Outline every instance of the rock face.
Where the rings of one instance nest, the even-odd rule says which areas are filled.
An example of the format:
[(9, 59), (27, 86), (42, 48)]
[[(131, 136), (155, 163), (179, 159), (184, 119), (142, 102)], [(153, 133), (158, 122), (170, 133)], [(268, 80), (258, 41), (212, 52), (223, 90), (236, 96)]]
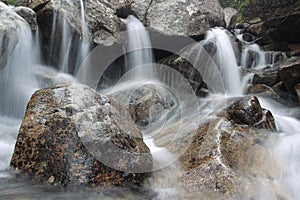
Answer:
[(279, 72), (280, 77), (284, 84), (286, 88), (289, 93), (294, 95), (296, 94), (295, 87), (299, 82), (300, 84), (300, 61), (296, 61), (296, 62), (291, 63), (281, 66)]
[(248, 8), (245, 13), (243, 13), (245, 19), (250, 25), (247, 30), (260, 37), (264, 37), (259, 42), (263, 44), (268, 43), (266, 44), (272, 43), (275, 41), (279, 42), (298, 43), (300, 42), (300, 40), (298, 36), (300, 31), (299, 28), (300, 5), (299, 1), (295, 0), (291, 0), (287, 1), (280, 1), (269, 3), (271, 2), (258, 2), (257, 5), (253, 5), (249, 4)]
[[(193, 61), (195, 60), (196, 63), (191, 63), (191, 61), (187, 60), (192, 56), (197, 57), (197, 52), (199, 52), (198, 45), (194, 48), (193, 44), (192, 46), (188, 46), (188, 47), (183, 49), (177, 54), (172, 55), (163, 59), (159, 61), (160, 64), (165, 65), (179, 72), (188, 81), (195, 92), (196, 96), (202, 96), (202, 97), (207, 95), (207, 86), (202, 77), (200, 73), (197, 69), (198, 63), (198, 61), (194, 59), (189, 59)], [(208, 45), (204, 47), (208, 52), (213, 54), (215, 50), (215, 47), (211, 42), (212, 46)]]
[(194, 36), (199, 35), (203, 35), (208, 30), (213, 27), (218, 26), (224, 26), (224, 17), (222, 8), (217, 0), (207, 1), (196, 1), (192, 0), (178, 1), (170, 0), (160, 1), (154, 0), (150, 6), (146, 15), (147, 25), (157, 31), (163, 34), (172, 35)]
[[(164, 35), (189, 36), (196, 36), (203, 35), (209, 29), (216, 26), (225, 26), (223, 10), (217, 0), (210, 1), (204, 0), (200, 1), (188, 0), (183, 1), (179, 0), (174, 1), (172, 0), (165, 1), (139, 0), (134, 1), (130, 0), (107, 1), (103, 0), (93, 0), (91, 1), (84, 1), (86, 14), (85, 19), (93, 36), (94, 42), (98, 44), (111, 45), (119, 39), (118, 33), (125, 30), (125, 26), (118, 17), (126, 18), (130, 14), (137, 16), (144, 24), (153, 30)], [(58, 0), (38, 0), (34, 1), (24, 0), (19, 0), (16, 6), (24, 6), (29, 7), (36, 11), (38, 16), (38, 23), (42, 26), (41, 30), (50, 33), (53, 15), (53, 11), (63, 12), (64, 16), (68, 18), (68, 22), (73, 30), (80, 35), (81, 31), (81, 15), (78, 3), (71, 1), (65, 1), (61, 5)]]
[(279, 69), (277, 68), (269, 68), (271, 69), (259, 70), (255, 71), (253, 78), (252, 84), (264, 84), (271, 87), (272, 86), (279, 82), (280, 82)]
[(78, 84), (72, 84), (70, 85), (62, 85), (55, 87), (37, 91), (32, 97), (28, 105), (25, 116), (20, 129), (11, 163), (13, 167), (34, 178), (34, 180), (38, 180), (52, 184), (67, 186), (77, 186), (82, 185), (86, 186), (140, 184), (145, 176), (145, 172), (152, 170), (152, 157), (148, 148), (143, 142), (141, 134), (135, 127), (123, 108), (107, 97), (96, 92), (86, 86)]
[[(270, 136), (269, 130), (273, 131), (275, 126), (274, 119), (271, 113), (261, 107), (256, 97), (246, 97), (233, 101), (226, 109), (210, 120), (200, 125), (191, 138), (184, 137), (178, 139), (181, 146), (189, 146), (186, 150), (180, 157), (181, 164), (185, 169), (179, 180), (179, 186), (192, 193), (202, 191), (207, 191), (207, 193), (216, 193), (222, 195), (217, 199), (250, 199), (256, 195), (255, 193), (258, 189), (255, 185), (255, 177), (267, 178), (273, 177), (276, 172), (276, 164), (272, 160), (270, 150), (264, 142), (267, 137)], [(171, 152), (176, 152), (178, 147), (174, 144), (168, 145)], [(162, 133), (163, 137), (167, 136)]]

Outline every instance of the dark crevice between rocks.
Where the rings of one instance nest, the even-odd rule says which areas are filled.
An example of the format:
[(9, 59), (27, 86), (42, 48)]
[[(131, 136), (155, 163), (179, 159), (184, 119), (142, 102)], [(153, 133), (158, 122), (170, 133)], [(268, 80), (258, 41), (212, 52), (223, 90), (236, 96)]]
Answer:
[(46, 3), (40, 4), (34, 8), (32, 9), (37, 13), (45, 7), (51, 0), (47, 0), (49, 1), (44, 2)]

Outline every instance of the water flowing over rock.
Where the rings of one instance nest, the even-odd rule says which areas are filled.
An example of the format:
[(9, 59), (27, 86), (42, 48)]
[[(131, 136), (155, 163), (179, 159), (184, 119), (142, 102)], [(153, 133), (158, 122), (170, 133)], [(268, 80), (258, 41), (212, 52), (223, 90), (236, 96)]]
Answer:
[(144, 172), (149, 172), (152, 168), (152, 158), (148, 147), (144, 144), (141, 133), (135, 127), (123, 108), (111, 99), (83, 85), (77, 84), (62, 85), (37, 91), (32, 97), (27, 107), (26, 114), (20, 129), (11, 163), (14, 168), (33, 177), (34, 179), (51, 184), (56, 184), (66, 186), (76, 186), (83, 185), (87, 186), (110, 185), (140, 184), (146, 176)]
[(298, 98), (300, 104), (300, 84), (297, 84), (295, 87), (295, 88)]
[(37, 17), (35, 12), (31, 9), (27, 7), (19, 6), (21, 7), (15, 7), (13, 10), (19, 15), (27, 21), (30, 26), (30, 27), (32, 31), (36, 31), (38, 28), (37, 20), (36, 17)]
[[(267, 179), (274, 176), (276, 169), (275, 161), (272, 161), (271, 150), (265, 142), (267, 137), (272, 135), (270, 131), (274, 130), (275, 126), (274, 118), (270, 112), (262, 108), (256, 97), (245, 97), (240, 99), (230, 100), (228, 107), (210, 120), (201, 124), (197, 130), (193, 133), (194, 137), (188, 139), (188, 137), (182, 138), (180, 144), (169, 145), (171, 152), (176, 152), (179, 147), (175, 145), (183, 146), (189, 145), (186, 151), (180, 156), (180, 160), (184, 168), (184, 172), (179, 179), (180, 186), (190, 193), (194, 194), (200, 191), (206, 191), (210, 194), (217, 193), (221, 196), (217, 199), (250, 199), (256, 195), (257, 190), (255, 177), (259, 177)], [(166, 137), (163, 132), (163, 137)]]
[[(136, 16), (147, 26), (163, 35), (188, 36), (203, 36), (207, 30), (214, 26), (225, 26), (223, 10), (217, 0), (209, 1), (200, 1), (190, 0), (184, 1), (174, 0), (162, 1), (140, 0), (133, 1), (129, 0), (110, 1), (96, 0), (84, 1), (86, 17), (86, 21), (93, 36), (93, 39), (96, 44), (101, 44), (106, 46), (110, 46), (114, 43), (120, 40), (118, 33), (125, 31), (125, 26), (118, 17), (126, 18), (128, 15), (132, 14)], [(44, 38), (49, 41), (49, 35), (45, 32), (51, 33), (51, 21), (53, 14), (52, 10), (64, 10), (72, 30), (80, 35), (80, 15), (75, 2), (71, 1), (66, 1), (61, 5), (58, 0), (39, 0), (33, 1), (25, 0), (21, 0), (16, 4), (19, 6), (26, 6), (31, 8), (37, 12), (38, 20), (42, 30), (45, 30)]]
[(26, 105), (31, 95), (37, 87), (35, 78), (31, 76), (34, 66), (39, 60), (39, 51), (36, 38), (33, 34), (27, 22), (10, 8), (0, 1), (0, 75), (0, 92), (1, 96), (0, 103), (0, 111), (3, 115), (12, 116), (19, 118), (23, 117)]

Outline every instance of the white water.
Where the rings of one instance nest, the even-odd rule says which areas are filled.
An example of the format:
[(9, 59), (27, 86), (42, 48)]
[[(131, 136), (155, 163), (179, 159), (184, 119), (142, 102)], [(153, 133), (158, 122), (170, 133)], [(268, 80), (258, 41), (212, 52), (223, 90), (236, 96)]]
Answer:
[(219, 28), (215, 28), (209, 31), (208, 31), (205, 39), (203, 42), (204, 44), (208, 42), (213, 42), (216, 46), (217, 47), (216, 52), (213, 59), (214, 59), (222, 74), (224, 83), (226, 90), (226, 94), (231, 95), (242, 95), (241, 80), (239, 69), (238, 67), (236, 58), (233, 47), (233, 44), (230, 38), (223, 29)]
[[(71, 2), (65, 2), (61, 1), (60, 4), (61, 8), (53, 13), (52, 30), (50, 38), (50, 42), (49, 59), (47, 64), (53, 65), (53, 62), (58, 65), (53, 67), (60, 69), (61, 72), (66, 73), (72, 73), (74, 70), (77, 71), (83, 59), (87, 56), (89, 49), (89, 30), (87, 27), (85, 20), (85, 10), (83, 0), (79, 0), (78, 2), (80, 9), (79, 8), (80, 13), (78, 13), (81, 19), (81, 39), (77, 42), (75, 38), (70, 24), (69, 23), (70, 19), (69, 18), (70, 12), (77, 12), (75, 11), (70, 11), (69, 4)], [(57, 58), (57, 63), (53, 61)]]
[(299, 189), (300, 187), (300, 176), (299, 172), (300, 160), (300, 120), (294, 117), (300, 113), (300, 108), (298, 107), (292, 109), (271, 100), (260, 98), (260, 102), (263, 107), (269, 109), (273, 114), (275, 118), (277, 127), (280, 134), (278, 137), (278, 141), (274, 147), (274, 154), (278, 156), (281, 166), (279, 173), (279, 177), (277, 181), (281, 187), (289, 197), (289, 199), (295, 200), (300, 199)]
[[(127, 55), (125, 59), (126, 61), (126, 65), (127, 71), (134, 69), (134, 73), (130, 80), (137, 80), (154, 79), (156, 77), (154, 67), (151, 66), (151, 63), (154, 63), (153, 53), (152, 52), (150, 39), (147, 31), (143, 24), (135, 17), (133, 15), (129, 15), (126, 19), (122, 20), (126, 23), (127, 35), (127, 40), (128, 42), (126, 47), (126, 51)], [(142, 70), (138, 67), (145, 65), (145, 64), (149, 64), (149, 68)]]
[[(265, 52), (261, 50), (261, 48), (256, 44), (248, 44), (243, 47), (243, 49), (241, 61), (241, 65), (245, 67), (251, 66), (249, 67), (252, 68), (260, 69), (264, 67), (265, 67), (266, 63)], [(252, 61), (251, 59), (254, 55), (254, 59)]]
[[(5, 9), (11, 16), (15, 17), (14, 23), (9, 25), (14, 29), (7, 33), (0, 33), (0, 49), (5, 49), (6, 55), (0, 59), (7, 59), (7, 61), (0, 73), (0, 111), (1, 115), (19, 118), (23, 117), (26, 105), (30, 98), (32, 93), (37, 89), (37, 83), (34, 77), (32, 77), (32, 73), (34, 70), (34, 66), (39, 60), (39, 50), (36, 42), (27, 23), (9, 8), (1, 3), (1, 9)], [(1, 18), (5, 18), (2, 15)]]

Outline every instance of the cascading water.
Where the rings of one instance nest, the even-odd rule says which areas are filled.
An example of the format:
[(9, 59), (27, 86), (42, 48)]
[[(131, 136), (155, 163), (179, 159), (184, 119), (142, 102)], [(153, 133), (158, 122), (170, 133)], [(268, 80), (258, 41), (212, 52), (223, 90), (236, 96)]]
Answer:
[(261, 48), (256, 44), (249, 44), (245, 45), (242, 53), (241, 64), (243, 66), (251, 68), (255, 68), (257, 69), (265, 67), (266, 63), (265, 52), (261, 50)]
[(275, 118), (278, 131), (279, 131), (278, 140), (273, 149), (274, 153), (280, 162), (281, 166), (278, 172), (279, 176), (275, 181), (279, 184), (281, 189), (286, 193), (289, 199), (299, 199), (300, 197), (299, 193), (300, 183), (299, 167), (300, 165), (300, 131), (299, 129), (300, 125), (300, 121), (296, 117), (300, 111), (300, 107), (292, 109), (285, 106), (281, 104), (268, 99), (260, 98), (261, 105), (265, 108), (269, 109), (273, 114)]
[[(128, 42), (126, 50), (127, 54), (126, 59), (126, 67), (127, 71), (134, 69), (134, 73), (132, 77), (128, 77), (132, 80), (134, 79), (136, 80), (155, 79), (155, 68), (151, 67), (151, 63), (154, 63), (153, 53), (152, 52), (150, 39), (147, 31), (144, 26), (137, 18), (130, 14), (124, 21), (126, 24), (127, 32), (127, 40)], [(148, 67), (144, 69), (140, 68), (144, 65), (148, 65)]]
[(89, 31), (86, 24), (85, 19), (85, 12), (83, 0), (74, 2), (79, 4), (79, 14), (81, 22), (81, 38), (77, 38), (73, 33), (72, 26), (70, 22), (69, 16), (72, 16), (70, 9), (70, 4), (75, 3), (70, 1), (60, 1), (59, 3), (60, 9), (56, 10), (53, 14), (52, 25), (52, 30), (50, 38), (50, 43), (48, 59), (47, 64), (58, 68), (61, 72), (66, 73), (72, 73), (76, 72), (83, 59), (87, 56), (89, 49)]
[(226, 94), (231, 95), (242, 95), (241, 81), (239, 69), (237, 62), (236, 56), (233, 47), (232, 42), (230, 38), (226, 33), (226, 31), (220, 28), (215, 28), (207, 32), (206, 39), (202, 42), (202, 46), (210, 42), (212, 42), (216, 47), (216, 51), (214, 55), (212, 55), (214, 60), (219, 68), (222, 74), (224, 83), (226, 90)]
[[(39, 63), (40, 55), (38, 38), (32, 34), (29, 26), (25, 20), (20, 17), (8, 7), (1, 2), (0, 3), (0, 15), (2, 26), (4, 23), (4, 30), (0, 32), (1, 65), (0, 70), (0, 149), (1, 153), (0, 158), (1, 161), (0, 166), (0, 172), (6, 169), (8, 169), (14, 146), (16, 137), (21, 120), (24, 115), (26, 106), (33, 92), (38, 89), (38, 85), (33, 73), (35, 69), (35, 65)], [(11, 18), (14, 19), (12, 24)]]
[(32, 93), (38, 88), (37, 83), (34, 77), (32, 77), (32, 73), (34, 70), (34, 65), (36, 65), (39, 59), (39, 50), (37, 46), (33, 46), (38, 44), (32, 34), (29, 25), (21, 18), (9, 8), (4, 5), (1, 5), (1, 9), (5, 9), (7, 13), (16, 19), (13, 24), (8, 24), (12, 29), (5, 29), (9, 32), (4, 31), (0, 33), (0, 48), (6, 52), (0, 56), (3, 66), (1, 66), (0, 77), (0, 91), (1, 95), (0, 104), (0, 111), (1, 115), (19, 118), (23, 117), (26, 105), (31, 96)]

